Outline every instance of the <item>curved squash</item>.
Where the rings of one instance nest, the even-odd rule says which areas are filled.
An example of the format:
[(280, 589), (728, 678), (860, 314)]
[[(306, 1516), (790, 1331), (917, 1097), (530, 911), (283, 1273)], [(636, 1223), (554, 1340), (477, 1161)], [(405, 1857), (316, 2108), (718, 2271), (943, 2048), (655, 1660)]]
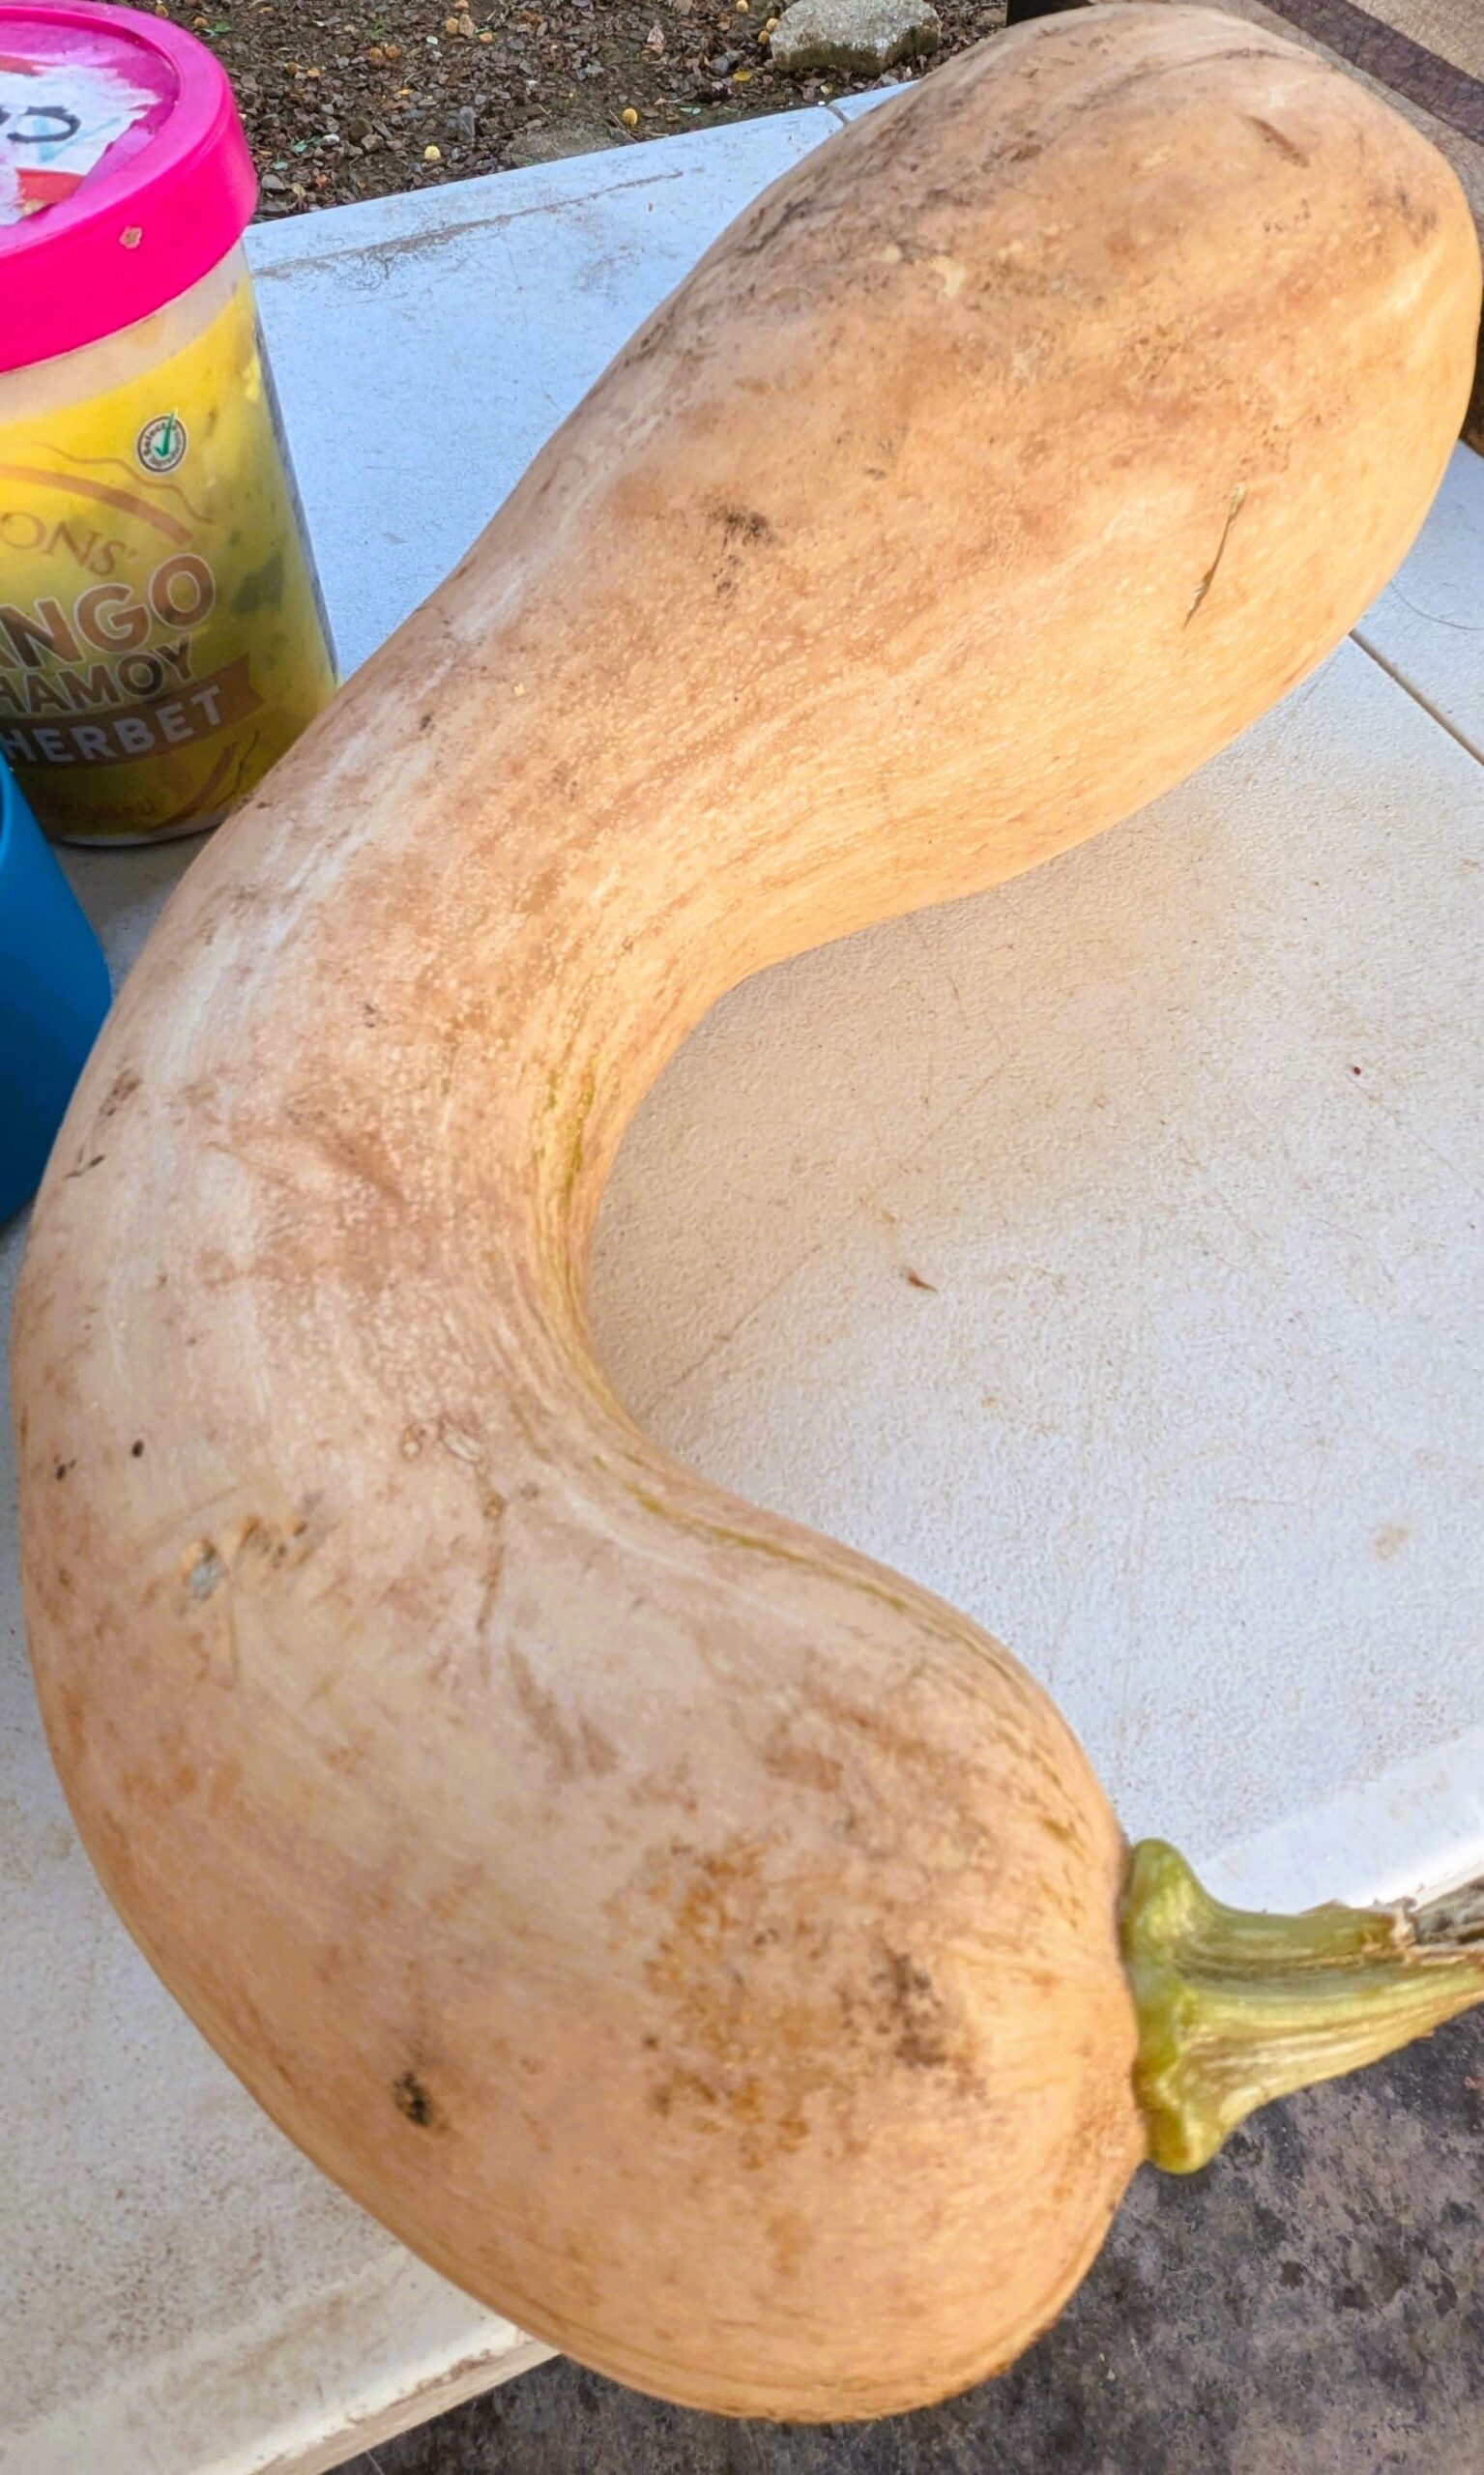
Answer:
[[(583, 1264), (605, 1172), (638, 1097), (709, 1004), (742, 975), (829, 936), (996, 882), (1128, 814), (1226, 742), (1333, 647), (1408, 546), (1458, 431), (1478, 308), (1477, 248), (1452, 174), (1401, 119), (1309, 55), (1219, 15), (1151, 6), (1052, 18), (967, 56), (807, 159), (735, 225), (608, 371), (446, 584), (359, 675), (191, 870), (132, 974), (76, 1100), (35, 1219), (16, 1336), (27, 1618), (48, 1731), (79, 1826), (113, 1899), (164, 1979), (264, 2106), (329, 2172), (446, 2274), (592, 2365), (704, 2406), (790, 2416), (872, 2414), (927, 2400), (1001, 2366), (1047, 2321), (1084, 2270), (1148, 2141), (1149, 1958), (1119, 1944), (1126, 1849), (1084, 1756), (1041, 1690), (967, 1618), (858, 1556), (720, 1496), (646, 1441), (603, 1382), (583, 1328)], [(771, 695), (722, 713), (695, 684), (765, 638)], [(1484, 1990), (1456, 1930), (1428, 1982), (1433, 2017)]]

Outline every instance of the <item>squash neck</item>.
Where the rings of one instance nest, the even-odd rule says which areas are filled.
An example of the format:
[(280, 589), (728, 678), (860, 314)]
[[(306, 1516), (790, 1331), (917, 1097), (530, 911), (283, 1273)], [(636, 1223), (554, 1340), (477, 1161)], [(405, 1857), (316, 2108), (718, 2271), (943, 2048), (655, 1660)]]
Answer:
[(1354, 1909), (1334, 1903), (1292, 1916), (1238, 1910), (1210, 1898), (1178, 1850), (1150, 1839), (1133, 1849), (1120, 1917), (1121, 1945), (1138, 2015), (1139, 2042), (1134, 2080), (1152, 2162), (1170, 2171), (1192, 2171), (1208, 2162), (1231, 2131), (1259, 2105), (1371, 2062), (1484, 2000), (1484, 1878), (1431, 1903)]

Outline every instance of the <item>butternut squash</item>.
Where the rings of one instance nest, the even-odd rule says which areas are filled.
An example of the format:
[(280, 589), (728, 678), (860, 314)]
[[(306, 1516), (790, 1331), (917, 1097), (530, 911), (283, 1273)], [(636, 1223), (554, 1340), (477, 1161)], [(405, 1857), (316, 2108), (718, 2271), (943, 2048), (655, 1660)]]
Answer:
[[(639, 1095), (707, 1006), (745, 973), (899, 911), (989, 886), (1132, 812), (1237, 733), (1333, 647), (1408, 547), (1459, 429), (1480, 301), (1475, 237), (1454, 176), (1400, 118), (1312, 55), (1218, 14), (1153, 6), (1052, 17), (976, 50), (820, 149), (746, 213), (622, 354), (439, 592), (353, 681), (188, 874), (128, 984), (75, 1101), (35, 1217), (15, 1328), (26, 1609), (44, 1719), (77, 1823), (113, 1901), (169, 1987), (272, 2115), (328, 2172), (448, 2276), (582, 2360), (679, 2401), (751, 2415), (862, 2417), (928, 2401), (1001, 2367), (1049, 2320), (1084, 2271), (1140, 2158), (1189, 2166), (1263, 2095), (1349, 2064), (1484, 1995), (1479, 1892), (1425, 1912), (1233, 1919), (1157, 1845), (1129, 1853), (1085, 1757), (1048, 1699), (1003, 1648), (907, 1579), (715, 1492), (638, 1433), (591, 1355), (583, 1267), (605, 1172)], [(698, 687), (766, 642), (769, 696), (730, 708)]]

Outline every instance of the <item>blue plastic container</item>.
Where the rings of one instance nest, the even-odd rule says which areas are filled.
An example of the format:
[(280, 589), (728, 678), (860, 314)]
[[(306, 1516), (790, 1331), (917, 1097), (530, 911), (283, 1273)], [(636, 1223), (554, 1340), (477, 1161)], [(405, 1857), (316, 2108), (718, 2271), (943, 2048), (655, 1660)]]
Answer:
[(0, 1223), (11, 1217), (35, 1192), (67, 1104), (109, 1005), (110, 987), (102, 948), (7, 767), (0, 760)]

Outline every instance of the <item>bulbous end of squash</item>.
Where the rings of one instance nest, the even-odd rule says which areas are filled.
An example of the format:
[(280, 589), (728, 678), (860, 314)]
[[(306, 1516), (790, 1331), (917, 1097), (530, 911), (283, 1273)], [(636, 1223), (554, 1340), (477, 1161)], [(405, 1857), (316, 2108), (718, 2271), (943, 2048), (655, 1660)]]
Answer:
[(1401, 1904), (1359, 1909), (1332, 1903), (1293, 1916), (1238, 1910), (1210, 1898), (1176, 1849), (1151, 1839), (1134, 1849), (1122, 1915), (1123, 1950), (1140, 2021), (1135, 2087), (1148, 2126), (1149, 2157), (1168, 2171), (1188, 2172), (1207, 2164), (1237, 2123), (1268, 2100), (1368, 2064), (1484, 2000), (1484, 1878), (1429, 1905)]

